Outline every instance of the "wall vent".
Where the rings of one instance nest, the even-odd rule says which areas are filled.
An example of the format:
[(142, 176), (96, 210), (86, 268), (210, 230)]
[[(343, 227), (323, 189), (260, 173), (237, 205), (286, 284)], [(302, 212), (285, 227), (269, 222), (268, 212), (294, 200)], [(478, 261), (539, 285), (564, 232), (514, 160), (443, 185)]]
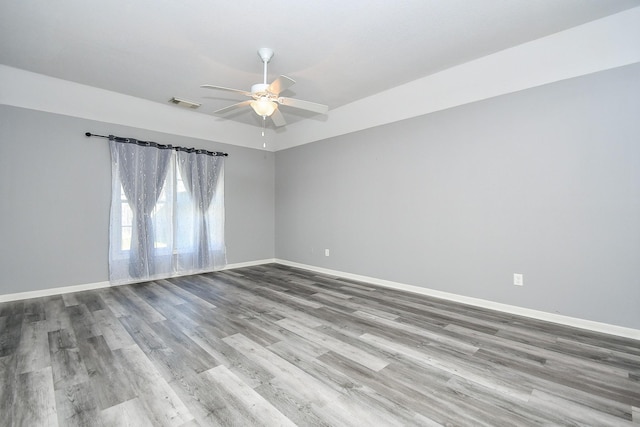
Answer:
[(193, 109), (198, 109), (201, 105), (201, 104), (175, 97), (173, 97), (168, 101), (170, 102), (177, 105)]

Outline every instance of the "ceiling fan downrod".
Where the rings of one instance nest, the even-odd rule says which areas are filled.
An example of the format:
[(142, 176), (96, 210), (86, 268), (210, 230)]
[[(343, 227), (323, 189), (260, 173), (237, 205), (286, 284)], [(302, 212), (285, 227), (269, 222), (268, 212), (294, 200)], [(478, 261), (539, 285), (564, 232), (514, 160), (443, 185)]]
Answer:
[(261, 59), (262, 59), (263, 63), (263, 84), (267, 85), (267, 65), (270, 61), (272, 58), (274, 54), (273, 50), (269, 48), (261, 48), (258, 50), (258, 54)]

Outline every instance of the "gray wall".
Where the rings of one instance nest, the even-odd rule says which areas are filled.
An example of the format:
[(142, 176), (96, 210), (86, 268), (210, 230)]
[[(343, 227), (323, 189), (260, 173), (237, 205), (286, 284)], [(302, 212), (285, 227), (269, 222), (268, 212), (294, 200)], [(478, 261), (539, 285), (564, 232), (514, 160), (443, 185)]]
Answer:
[[(640, 65), (634, 65), (540, 87), (283, 151), (276, 153), (276, 258), (418, 286), (574, 317), (640, 329)], [(513, 286), (513, 273), (524, 273), (524, 287)], [(331, 257), (324, 257), (323, 248), (331, 249)]]
[(84, 137), (85, 132), (107, 135), (112, 134), (159, 142), (229, 152), (225, 167), (226, 226), (226, 241), (229, 264), (274, 258), (274, 157), (273, 153), (82, 119), (0, 105), (0, 295), (57, 287), (108, 281), (108, 236), (111, 168), (108, 144), (104, 139)]

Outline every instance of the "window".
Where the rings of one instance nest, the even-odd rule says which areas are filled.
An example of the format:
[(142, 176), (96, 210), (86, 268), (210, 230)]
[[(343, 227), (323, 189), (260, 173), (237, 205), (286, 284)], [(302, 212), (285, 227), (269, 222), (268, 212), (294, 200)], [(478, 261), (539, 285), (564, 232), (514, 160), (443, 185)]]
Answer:
[(227, 264), (224, 240), (224, 159), (203, 154), (112, 142), (112, 200), (110, 232), (110, 281), (115, 282), (127, 282), (214, 270)]
[(120, 201), (121, 209), (120, 223), (121, 231), (120, 238), (121, 238), (119, 246), (120, 246), (121, 251), (128, 251), (130, 247), (131, 242), (133, 215), (131, 208), (127, 202), (126, 196), (124, 193), (124, 189), (120, 185), (121, 193)]

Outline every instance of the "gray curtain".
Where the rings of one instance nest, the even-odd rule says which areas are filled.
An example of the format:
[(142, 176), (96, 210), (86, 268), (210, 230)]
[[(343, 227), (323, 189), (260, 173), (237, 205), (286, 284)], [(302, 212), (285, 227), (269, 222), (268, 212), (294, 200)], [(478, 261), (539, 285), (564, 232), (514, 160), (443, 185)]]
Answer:
[[(128, 273), (131, 278), (143, 278), (153, 276), (163, 272), (157, 270), (155, 263), (154, 244), (154, 227), (151, 215), (161, 193), (168, 169), (172, 153), (172, 149), (161, 149), (150, 146), (141, 146), (134, 143), (122, 143), (111, 140), (110, 145), (112, 159), (113, 173), (117, 174), (133, 214), (131, 243), (128, 266)], [(112, 277), (115, 270), (111, 268)]]
[[(177, 151), (178, 166), (184, 185), (193, 203), (194, 214), (193, 235), (193, 252), (190, 257), (182, 257), (180, 262), (184, 262), (188, 259), (186, 270), (204, 270), (216, 268), (225, 263), (226, 259), (221, 261), (216, 259), (221, 252), (220, 248), (212, 247), (212, 236), (216, 237), (219, 242), (221, 236), (216, 235), (215, 228), (219, 228), (219, 223), (224, 220), (219, 215), (212, 217), (210, 213), (211, 204), (220, 188), (219, 181), (224, 162), (223, 157), (217, 157), (193, 152)], [(211, 219), (216, 221), (217, 225), (210, 224)]]

